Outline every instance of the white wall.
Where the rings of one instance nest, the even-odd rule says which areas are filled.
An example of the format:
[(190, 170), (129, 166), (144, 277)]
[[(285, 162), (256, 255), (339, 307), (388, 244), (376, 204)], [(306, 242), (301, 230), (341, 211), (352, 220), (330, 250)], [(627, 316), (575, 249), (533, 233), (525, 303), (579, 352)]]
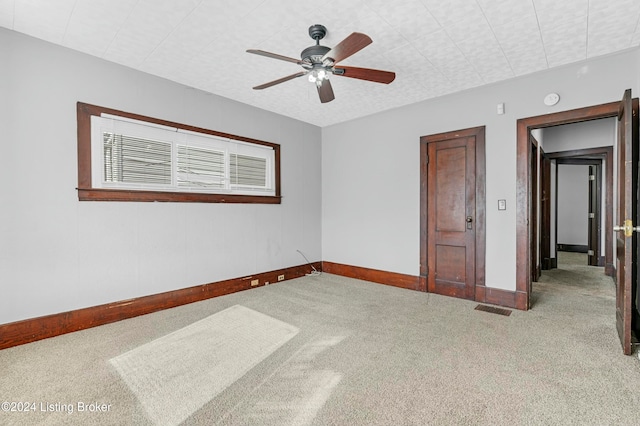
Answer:
[[(187, 87), (0, 28), (0, 125), (3, 154), (0, 158), (0, 324), (14, 321), (303, 264), (304, 260), (296, 250), (301, 249), (311, 261), (321, 261), (321, 132), (319, 128)], [(77, 198), (76, 105), (79, 101), (281, 144), (282, 188), (282, 205), (109, 202), (79, 202)]]
[[(638, 96), (638, 49), (619, 54), (543, 72), (407, 106), (322, 129), (322, 232), (323, 260), (414, 275), (419, 275), (419, 161), (419, 136), (485, 125), (487, 168), (486, 193), (487, 210), (486, 227), (487, 232), (486, 285), (514, 291), (516, 286), (516, 181), (516, 119), (620, 100), (625, 89), (632, 88)], [(543, 105), (543, 97), (550, 92), (560, 93), (561, 100), (554, 108)], [(507, 211), (497, 211), (497, 199), (507, 199)], [(496, 115), (496, 104), (505, 102), (506, 114)]]
[(559, 164), (558, 169), (558, 244), (583, 245), (588, 245), (588, 221), (589, 205), (588, 200), (589, 170), (589, 166), (585, 165), (579, 165)]

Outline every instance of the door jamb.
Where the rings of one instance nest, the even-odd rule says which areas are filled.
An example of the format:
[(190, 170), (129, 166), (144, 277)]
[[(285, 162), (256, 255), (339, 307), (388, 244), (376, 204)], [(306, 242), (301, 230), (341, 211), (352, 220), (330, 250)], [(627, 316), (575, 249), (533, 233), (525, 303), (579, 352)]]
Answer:
[[(603, 118), (616, 117), (619, 109), (620, 101), (566, 111), (525, 118), (517, 120), (516, 197), (516, 308), (524, 310), (528, 309), (530, 297), (530, 231), (530, 206), (531, 182), (529, 178), (530, 156), (530, 134), (532, 129), (541, 128), (564, 124), (569, 124)], [(606, 228), (604, 232), (610, 232)]]
[(551, 168), (552, 164), (548, 154), (541, 147), (540, 176), (540, 223), (540, 250), (541, 266), (542, 270), (548, 270), (553, 269), (551, 258)]

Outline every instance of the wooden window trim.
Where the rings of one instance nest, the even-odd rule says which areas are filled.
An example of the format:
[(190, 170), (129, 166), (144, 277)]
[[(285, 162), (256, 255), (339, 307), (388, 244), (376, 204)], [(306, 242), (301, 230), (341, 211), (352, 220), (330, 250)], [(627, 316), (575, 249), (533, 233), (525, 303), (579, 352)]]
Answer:
[[(78, 197), (80, 201), (128, 201), (151, 202), (181, 202), (281, 204), (281, 196), (280, 145), (272, 143), (169, 121), (149, 117), (108, 108), (77, 102), (78, 160)], [(147, 122), (244, 142), (271, 147), (274, 151), (275, 183), (275, 195), (210, 194), (200, 193), (156, 191), (92, 188), (91, 154), (91, 116), (101, 116), (101, 114), (109, 114)]]

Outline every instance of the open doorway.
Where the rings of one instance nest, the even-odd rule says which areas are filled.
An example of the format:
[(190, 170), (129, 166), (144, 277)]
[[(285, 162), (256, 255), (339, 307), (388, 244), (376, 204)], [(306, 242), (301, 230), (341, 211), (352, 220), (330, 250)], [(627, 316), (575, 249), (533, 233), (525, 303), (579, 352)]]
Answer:
[[(532, 269), (547, 270), (557, 268), (562, 261), (604, 268), (602, 273), (613, 274), (613, 236), (605, 230), (610, 229), (613, 216), (613, 147), (616, 140), (616, 117), (610, 117), (532, 130), (531, 140), (537, 143), (532, 145), (531, 172), (539, 175), (530, 177), (532, 182), (530, 221), (531, 233), (531, 254)], [(531, 273), (532, 278), (540, 275)]]
[[(530, 131), (530, 154), (529, 180), (531, 185), (529, 221), (530, 235), (530, 282), (537, 282), (543, 271), (556, 268), (561, 261), (606, 268), (602, 271), (608, 275), (613, 275), (613, 237), (604, 230), (612, 228), (613, 208), (613, 148), (616, 137), (616, 117), (609, 117), (575, 123), (563, 124), (545, 128), (535, 128)], [(530, 295), (534, 288), (531, 284), (528, 289)]]
[[(539, 229), (532, 229), (532, 207), (533, 193), (539, 201), (540, 186), (545, 187), (549, 183), (538, 180), (535, 189), (532, 184), (531, 174), (531, 164), (533, 153), (531, 146), (531, 136), (535, 134), (544, 152), (563, 151), (567, 153), (576, 149), (554, 149), (544, 142), (544, 135), (540, 135), (541, 130), (564, 125), (618, 116), (620, 102), (613, 102), (600, 105), (521, 119), (517, 123), (517, 196), (516, 215), (518, 219), (516, 229), (516, 279), (516, 302), (518, 307), (522, 309), (529, 309), (531, 301), (531, 276), (532, 258), (542, 258), (542, 263), (550, 263), (555, 256), (553, 252), (555, 242), (549, 241), (549, 256), (546, 260), (539, 252), (540, 244), (534, 250), (530, 240), (537, 237)], [(552, 200), (548, 198), (539, 204), (542, 208), (551, 208)], [(607, 222), (604, 232), (612, 232)], [(537, 169), (545, 170), (551, 166), (547, 164)], [(544, 219), (538, 223), (544, 223)]]
[[(632, 98), (631, 89), (626, 89), (621, 101), (557, 113), (519, 119), (517, 123), (517, 153), (516, 260), (516, 300), (524, 310), (530, 308), (531, 298), (530, 271), (531, 249), (530, 241), (535, 232), (531, 227), (531, 207), (533, 194), (530, 176), (530, 163), (531, 159), (530, 136), (533, 130), (612, 117), (616, 117), (616, 142), (614, 146), (617, 152), (614, 164), (616, 168), (616, 226), (605, 226), (605, 234), (616, 232), (615, 286), (616, 316), (616, 325), (624, 353), (628, 355), (632, 353), (632, 313), (638, 315), (638, 300), (633, 306), (632, 301), (637, 295), (636, 289), (638, 264), (636, 243), (640, 244), (635, 234), (640, 231), (633, 223), (640, 223), (637, 192), (638, 186), (638, 117), (639, 103), (637, 98)], [(534, 195), (538, 197), (537, 187)]]
[[(550, 260), (543, 265), (543, 269), (554, 269), (562, 257), (553, 254), (564, 252), (577, 254), (563, 257), (567, 259), (584, 259), (584, 265), (604, 267), (604, 273), (613, 276), (613, 240), (611, 232), (605, 232), (612, 229), (614, 176), (613, 145), (547, 153), (551, 166), (543, 179), (549, 179), (551, 203), (555, 208), (540, 213), (550, 216), (545, 222), (550, 225), (540, 231), (553, 243), (549, 250)], [(607, 143), (607, 138), (615, 138), (616, 124), (613, 119), (602, 119), (587, 123), (582, 130), (588, 130), (593, 136), (591, 141)], [(577, 138), (588, 144), (588, 139)]]
[[(599, 238), (601, 231), (602, 207), (599, 201), (602, 190), (602, 181), (598, 172), (602, 167), (601, 160), (572, 159), (559, 159), (555, 161), (556, 178), (555, 205), (555, 231), (556, 264), (561, 266), (566, 263), (595, 266), (604, 265), (604, 255), (599, 262), (600, 255), (604, 247)], [(597, 199), (592, 206), (590, 198)]]

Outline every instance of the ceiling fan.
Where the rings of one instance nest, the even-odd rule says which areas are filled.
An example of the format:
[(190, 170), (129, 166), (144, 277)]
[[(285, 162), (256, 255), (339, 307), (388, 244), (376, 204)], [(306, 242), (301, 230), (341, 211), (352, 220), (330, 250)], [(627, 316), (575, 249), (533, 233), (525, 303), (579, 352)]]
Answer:
[(302, 51), (300, 60), (260, 50), (250, 49), (246, 52), (294, 63), (304, 67), (303, 71), (257, 86), (253, 87), (254, 90), (261, 90), (308, 74), (309, 81), (315, 83), (321, 103), (331, 102), (335, 97), (329, 79), (329, 75), (335, 75), (387, 84), (391, 83), (395, 78), (395, 73), (381, 70), (338, 65), (342, 61), (372, 43), (372, 38), (362, 33), (354, 32), (339, 43), (333, 49), (319, 44), (320, 40), (325, 37), (327, 30), (323, 25), (316, 24), (309, 27), (309, 36), (316, 41), (315, 45), (308, 47)]

